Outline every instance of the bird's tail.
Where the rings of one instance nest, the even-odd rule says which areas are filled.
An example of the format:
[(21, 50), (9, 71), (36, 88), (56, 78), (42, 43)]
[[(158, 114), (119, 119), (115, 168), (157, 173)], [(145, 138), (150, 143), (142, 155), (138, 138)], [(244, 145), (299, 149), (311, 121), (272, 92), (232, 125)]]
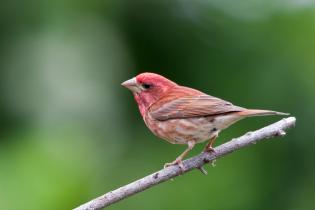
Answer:
[(267, 110), (250, 109), (246, 109), (246, 110), (238, 112), (237, 115), (245, 117), (258, 116), (277, 115), (289, 115), (289, 113), (285, 113), (273, 111)]

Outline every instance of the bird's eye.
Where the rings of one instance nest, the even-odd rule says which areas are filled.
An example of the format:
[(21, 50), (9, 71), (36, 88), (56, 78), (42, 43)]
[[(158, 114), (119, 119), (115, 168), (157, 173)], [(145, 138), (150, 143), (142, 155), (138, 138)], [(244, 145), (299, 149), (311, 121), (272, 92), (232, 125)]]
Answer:
[(143, 85), (142, 83), (142, 87), (146, 90), (151, 88), (153, 86), (150, 84), (144, 83)]

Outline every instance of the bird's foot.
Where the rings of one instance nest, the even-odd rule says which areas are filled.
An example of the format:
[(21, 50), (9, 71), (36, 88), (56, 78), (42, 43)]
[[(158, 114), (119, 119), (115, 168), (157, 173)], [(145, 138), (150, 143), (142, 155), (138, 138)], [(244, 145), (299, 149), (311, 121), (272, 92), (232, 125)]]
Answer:
[(209, 152), (210, 153), (215, 152), (214, 148), (211, 146), (210, 147), (206, 147), (204, 150), (204, 152)]
[(185, 168), (182, 162), (182, 159), (175, 159), (173, 162), (164, 164), (164, 168), (166, 168), (174, 165), (178, 165), (182, 172), (186, 171), (185, 170)]

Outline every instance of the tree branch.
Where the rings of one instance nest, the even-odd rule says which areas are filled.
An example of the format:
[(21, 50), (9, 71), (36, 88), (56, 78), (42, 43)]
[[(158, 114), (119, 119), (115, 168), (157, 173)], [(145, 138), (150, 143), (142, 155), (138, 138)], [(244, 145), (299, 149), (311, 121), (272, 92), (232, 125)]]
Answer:
[(75, 210), (98, 210), (117, 202), (130, 196), (145, 190), (153, 186), (158, 184), (169, 180), (179, 175), (181, 175), (194, 169), (200, 169), (202, 173), (207, 173), (202, 167), (203, 165), (237, 150), (245, 147), (268, 138), (279, 136), (283, 136), (286, 134), (284, 130), (287, 130), (295, 125), (296, 117), (288, 117), (290, 118), (285, 118), (275, 123), (260, 129), (253, 132), (249, 132), (242, 136), (234, 139), (215, 148), (214, 152), (208, 153), (209, 152), (203, 153), (183, 161), (184, 171), (183, 171), (177, 166), (171, 166), (156, 172), (138, 180), (117, 189), (109, 192), (86, 203), (74, 209)]

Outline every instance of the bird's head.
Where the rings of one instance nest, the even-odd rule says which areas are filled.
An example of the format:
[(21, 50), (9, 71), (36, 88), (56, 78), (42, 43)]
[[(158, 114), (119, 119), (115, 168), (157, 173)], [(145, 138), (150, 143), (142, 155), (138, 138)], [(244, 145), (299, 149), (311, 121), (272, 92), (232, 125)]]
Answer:
[(131, 90), (138, 104), (140, 111), (143, 117), (145, 111), (148, 107), (159, 99), (169, 90), (173, 87), (177, 85), (177, 84), (162, 76), (154, 73), (141, 73), (135, 77), (126, 81), (122, 83), (122, 87), (123, 86)]

